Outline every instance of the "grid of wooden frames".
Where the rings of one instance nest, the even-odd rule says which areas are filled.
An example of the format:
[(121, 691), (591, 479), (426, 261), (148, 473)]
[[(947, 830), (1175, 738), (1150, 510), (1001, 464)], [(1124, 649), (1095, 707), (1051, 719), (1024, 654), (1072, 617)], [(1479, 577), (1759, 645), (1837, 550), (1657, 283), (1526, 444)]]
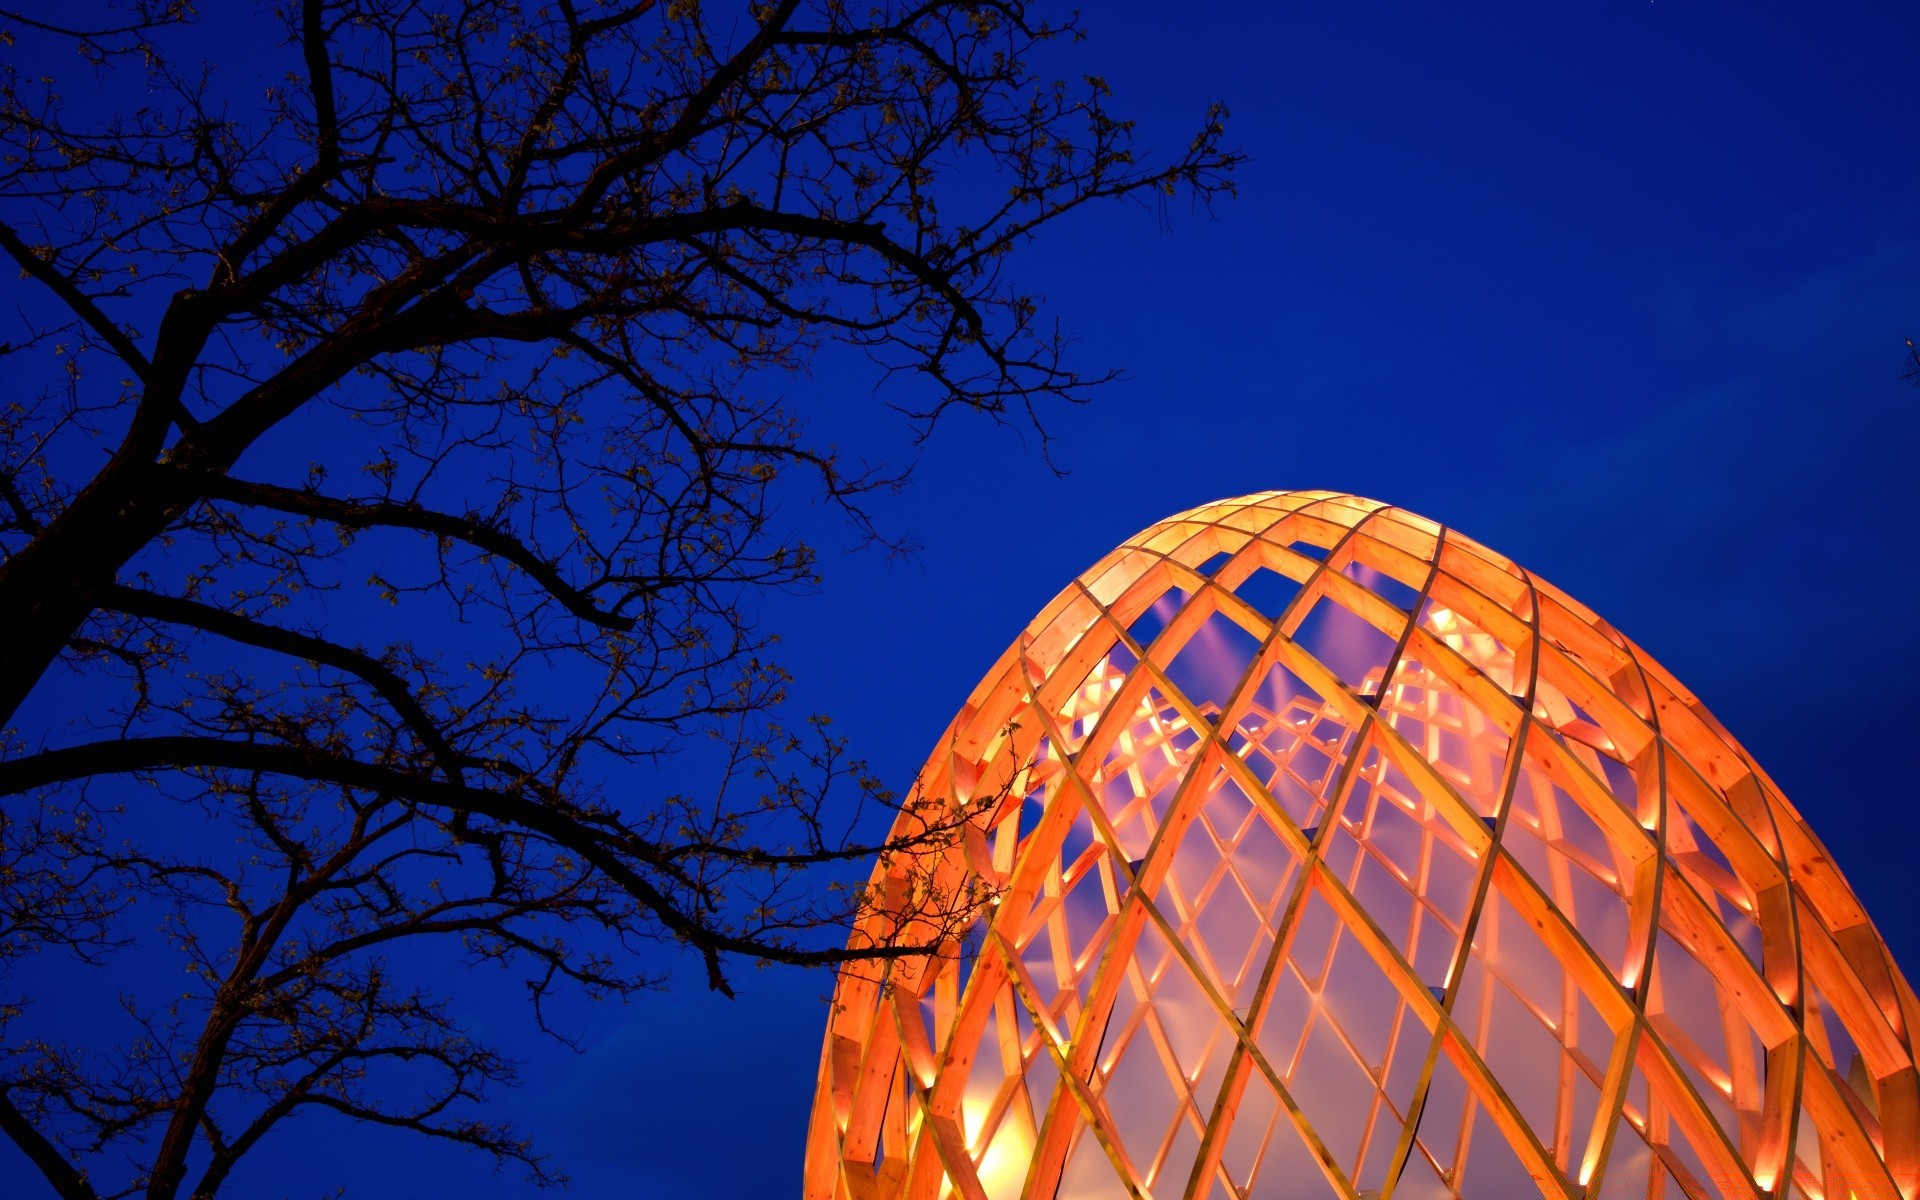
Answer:
[(946, 954), (841, 973), (823, 1055), (804, 1171), (807, 1200), (1006, 1200), (1524, 1197), (1913, 1200), (1920, 1191), (1920, 1090), (1911, 1035), (1920, 1006), (1849, 888), (1785, 796), (1680, 684), (1604, 620), (1503, 557), (1433, 522), (1353, 495), (1268, 493), (1204, 506), (1152, 526), (1089, 569), (1036, 618), (967, 700), (918, 783), (922, 793), (985, 809), (974, 830), (934, 862), (882, 866), (875, 884), (896, 891), (912, 876), (983, 880), (995, 898), (970, 938)]

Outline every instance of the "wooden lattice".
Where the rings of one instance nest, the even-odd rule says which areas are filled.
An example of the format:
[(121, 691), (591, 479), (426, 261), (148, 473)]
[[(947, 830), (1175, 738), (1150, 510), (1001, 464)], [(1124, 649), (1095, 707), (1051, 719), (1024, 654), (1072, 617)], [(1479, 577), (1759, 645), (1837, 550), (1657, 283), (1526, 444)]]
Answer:
[[(842, 972), (823, 1057), (805, 1165), (808, 1200), (1364, 1197), (1791, 1197), (1797, 1200), (1913, 1200), (1920, 1188), (1920, 1094), (1912, 1038), (1920, 1007), (1855, 897), (1793, 806), (1690, 693), (1635, 645), (1565, 594), (1453, 530), (1376, 502), (1327, 492), (1269, 493), (1208, 505), (1154, 525), (1103, 559), (1048, 605), (967, 700), (920, 780), (921, 794), (986, 807), (978, 832), (921, 871), (983, 881), (998, 897), (971, 939), (944, 955)], [(913, 866), (896, 861), (875, 882), (900, 888)]]

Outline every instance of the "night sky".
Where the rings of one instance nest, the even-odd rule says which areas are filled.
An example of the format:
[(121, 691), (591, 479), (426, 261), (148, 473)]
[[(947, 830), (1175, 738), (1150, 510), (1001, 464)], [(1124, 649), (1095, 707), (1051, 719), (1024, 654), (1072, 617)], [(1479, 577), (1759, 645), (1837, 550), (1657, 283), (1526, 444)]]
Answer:
[[(1086, 6), (1087, 41), (1047, 65), (1107, 77), (1147, 148), (1183, 143), (1211, 98), (1231, 106), (1231, 140), (1250, 155), (1235, 198), (1206, 211), (1119, 205), (1085, 214), (1014, 264), (1078, 338), (1081, 364), (1126, 371), (1091, 404), (1045, 412), (1057, 477), (1032, 433), (955, 420), (917, 452), (866, 377), (827, 369), (788, 388), (823, 440), (917, 466), (914, 485), (878, 508), (883, 527), (922, 545), (909, 562), (842, 553), (825, 510), (793, 507), (789, 519), (821, 527), (826, 584), (765, 608), (797, 677), (795, 707), (824, 710), (885, 777), (904, 787), (974, 682), (1049, 597), (1115, 543), (1162, 516), (1213, 499), (1267, 489), (1330, 488), (1373, 496), (1455, 526), (1571, 592), (1672, 669), (1770, 771), (1828, 845), (1910, 973), (1920, 969), (1912, 715), (1920, 709), (1919, 390), (1900, 382), (1906, 336), (1920, 337), (1920, 6), (1601, 0), (1578, 4), (1155, 4), (1129, 0)], [(581, 1196), (795, 1196), (829, 976), (744, 967), (733, 1002), (707, 994), (690, 962), (674, 991), (584, 1016), (585, 1055), (525, 1037), (509, 990), (475, 989), (466, 1016), (525, 1060), (525, 1084), (499, 1107), (545, 1145)], [(520, 1176), (405, 1135), (334, 1130), (312, 1120), (235, 1184), (235, 1195), (488, 1196), (524, 1193)], [(39, 1194), (14, 1152), (0, 1150), (0, 1194)]]

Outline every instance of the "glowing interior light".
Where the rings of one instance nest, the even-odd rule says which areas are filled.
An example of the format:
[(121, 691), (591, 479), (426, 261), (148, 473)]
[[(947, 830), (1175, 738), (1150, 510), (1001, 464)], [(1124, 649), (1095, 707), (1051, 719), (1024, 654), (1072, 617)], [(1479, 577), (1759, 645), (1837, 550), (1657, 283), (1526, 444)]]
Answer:
[[(1012, 666), (984, 681), (967, 707), (935, 748), (927, 779), (1022, 780), (1044, 814), (1020, 824), (1015, 804), (982, 817), (998, 880), (1045, 879), (1053, 894), (988, 905), (989, 943), (1021, 948), (1017, 970), (968, 970), (972, 949), (892, 963), (880, 988), (869, 964), (842, 977), (806, 1168), (808, 1195), (893, 1200), (943, 1193), (998, 1200), (1350, 1195), (1383, 1178), (1420, 1200), (1478, 1200), (1548, 1194), (1667, 1200), (1685, 1190), (1661, 1163), (1680, 1163), (1730, 1196), (1915, 1195), (1920, 1165), (1884, 1148), (1920, 1145), (1920, 1086), (1909, 1023), (1874, 990), (1906, 994), (1898, 969), (1872, 936), (1795, 960), (1810, 931), (1857, 925), (1858, 903), (1785, 799), (1769, 792), (1770, 828), (1755, 830), (1729, 805), (1727, 772), (1751, 760), (1640, 650), (1541, 579), (1428, 520), (1354, 496), (1274, 492), (1205, 506), (1147, 529), (1100, 575), (1101, 612), (1078, 589), (1027, 630)], [(1247, 580), (1292, 544), (1339, 544), (1302, 571), (1342, 571), (1364, 588), (1421, 592), (1416, 638), (1401, 605), (1346, 604), (1349, 587), (1308, 584), (1285, 632), (1238, 603), (1182, 614), (1165, 578), (1225, 555), (1213, 578)], [(910, 880), (963, 878), (970, 860), (960, 845), (883, 863), (875, 895), (910, 894)], [(897, 1005), (934, 995), (933, 1060), (904, 1070)], [(1152, 662), (1134, 663), (1111, 622), (1158, 604)], [(959, 1114), (966, 1153), (917, 1135), (921, 1111)], [(1798, 1129), (1793, 1162), (1755, 1163), (1761, 1131)], [(1768, 1064), (1783, 1051), (1805, 1066), (1804, 1087), (1768, 1087)], [(1062, 1088), (1062, 1065), (1091, 1037), (1098, 1069)], [(1856, 1045), (1875, 1048), (1872, 1078), (1833, 1073)], [(1610, 748), (1653, 745), (1668, 759), (1653, 773)], [(911, 1136), (871, 1156), (900, 1105)], [(1152, 846), (1156, 889), (1126, 887)], [(1785, 887), (1792, 902), (1758, 911), (1751, 897)], [(1219, 1091), (1238, 1063), (1248, 1066), (1237, 1101)], [(1662, 854), (1663, 779), (1677, 805)], [(1059, 711), (1033, 711), (1064, 685), (1072, 697)], [(1801, 1013), (1796, 978), (1824, 1002)], [(1041, 732), (1071, 725), (1076, 740), (1046, 743)]]
[(1025, 1176), (1033, 1148), (1033, 1142), (1024, 1125), (1017, 1123), (1005, 1124), (980, 1158), (977, 1169), (980, 1185), (991, 1199), (1010, 1194), (1017, 1196), (1019, 1185)]
[(961, 1109), (963, 1135), (969, 1151), (978, 1151), (985, 1122), (991, 1100), (991, 1095), (969, 1094), (964, 1098)]

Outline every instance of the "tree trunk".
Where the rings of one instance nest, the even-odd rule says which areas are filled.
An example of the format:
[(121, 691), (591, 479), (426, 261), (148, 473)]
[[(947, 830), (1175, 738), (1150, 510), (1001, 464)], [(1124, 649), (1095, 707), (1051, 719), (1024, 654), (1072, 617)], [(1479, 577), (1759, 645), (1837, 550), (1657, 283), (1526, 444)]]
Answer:
[(99, 592), (115, 581), (120, 568), (186, 510), (195, 498), (186, 475), (123, 449), (61, 514), (0, 568), (0, 686), (0, 725), (8, 724), (96, 604)]

